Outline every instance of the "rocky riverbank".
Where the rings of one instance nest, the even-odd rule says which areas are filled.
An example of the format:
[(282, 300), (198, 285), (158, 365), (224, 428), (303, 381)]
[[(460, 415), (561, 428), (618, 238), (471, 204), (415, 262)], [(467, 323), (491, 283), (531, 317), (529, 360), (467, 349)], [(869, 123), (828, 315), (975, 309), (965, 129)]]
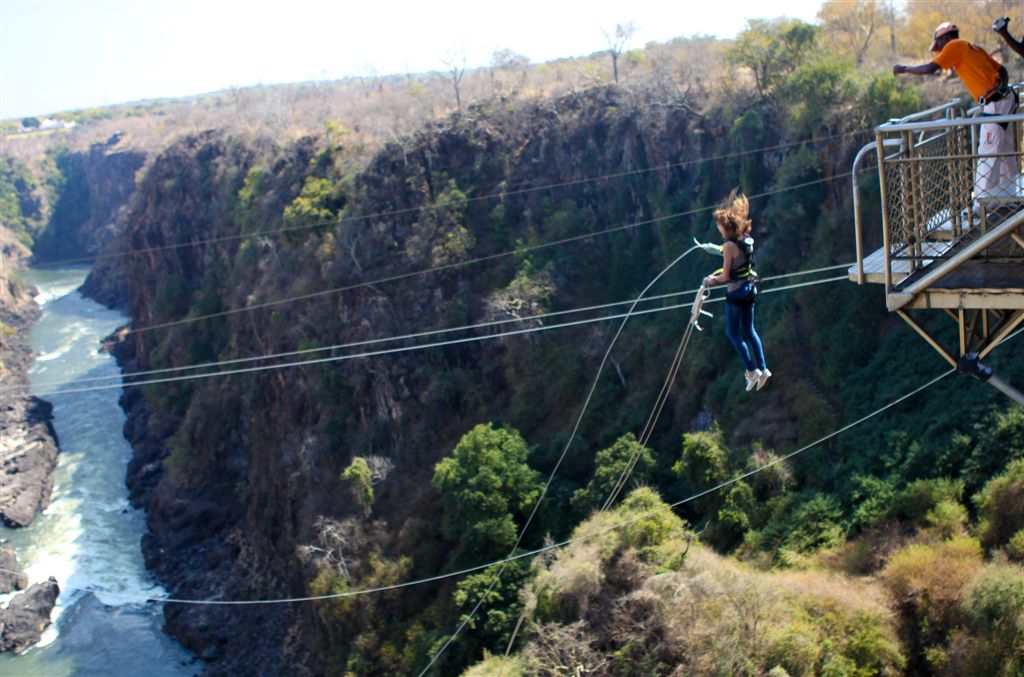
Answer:
[(39, 318), (41, 311), (34, 299), (35, 290), (18, 276), (31, 253), (5, 229), (0, 234), (0, 247), (3, 260), (0, 275), (0, 380), (5, 391), (0, 413), (0, 518), (10, 527), (26, 527), (49, 503), (52, 486), (52, 473), (57, 464), (58, 444), (56, 433), (52, 425), (52, 407), (49, 403), (24, 393), (28, 371), (33, 359), (32, 351), (23, 340), (27, 331)]
[(50, 623), (50, 616), (60, 591), (56, 580), (51, 576), (47, 581), (35, 584), (23, 593), (14, 597), (6, 609), (0, 609), (0, 652), (10, 651), (16, 654), (20, 654), (40, 641), (43, 632)]
[[(57, 465), (59, 448), (56, 432), (52, 424), (52, 404), (21, 391), (27, 383), (27, 373), (33, 359), (32, 351), (23, 340), (27, 331), (39, 318), (41, 311), (34, 299), (35, 290), (17, 275), (31, 254), (7, 229), (0, 229), (0, 371), (0, 379), (4, 392), (0, 409), (0, 518), (9, 527), (27, 527), (49, 503), (53, 487), (52, 474)], [(7, 610), (0, 610), (0, 651), (21, 651), (39, 641), (39, 635), (47, 625), (57, 594), (57, 583), (51, 578), (49, 583), (37, 584), (12, 599)], [(4, 593), (24, 589), (29, 582), (21, 571), (14, 548), (4, 545), (0, 557), (4, 575), (0, 579), (0, 588)]]

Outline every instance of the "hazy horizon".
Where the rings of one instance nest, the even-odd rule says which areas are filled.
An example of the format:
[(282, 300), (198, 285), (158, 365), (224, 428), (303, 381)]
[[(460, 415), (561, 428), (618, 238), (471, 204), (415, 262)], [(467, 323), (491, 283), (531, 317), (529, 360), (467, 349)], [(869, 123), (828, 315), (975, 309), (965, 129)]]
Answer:
[[(604, 32), (631, 21), (637, 29), (626, 48), (695, 35), (734, 37), (751, 18), (766, 18), (763, 3), (737, 0), (722, 8), (673, 6), (642, 0), (624, 6), (607, 0), (553, 4), (529, 0), (517, 4), (514, 11), (480, 11), (480, 4), (457, 0), (441, 6), (414, 4), (398, 9), (383, 5), (347, 7), (310, 0), (295, 0), (291, 3), (183, 0), (175, 3), (140, 0), (0, 0), (0, 117), (5, 120), (156, 99), (192, 97), (237, 87), (337, 80), (368, 75), (393, 75), (444, 70), (444, 54), (463, 52), (468, 69), (487, 65), (496, 49), (508, 49), (536, 63), (588, 55), (608, 48)], [(787, 1), (785, 15), (810, 21), (815, 18), (821, 0)]]

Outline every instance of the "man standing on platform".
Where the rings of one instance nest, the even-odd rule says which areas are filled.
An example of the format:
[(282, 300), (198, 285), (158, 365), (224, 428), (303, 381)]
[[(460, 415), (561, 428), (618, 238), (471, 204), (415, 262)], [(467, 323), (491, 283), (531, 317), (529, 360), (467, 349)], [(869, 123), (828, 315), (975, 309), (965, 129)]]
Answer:
[[(1005, 115), (1015, 113), (1017, 106), (1016, 94), (1008, 87), (1008, 75), (1006, 69), (980, 48), (960, 38), (957, 26), (945, 21), (935, 29), (930, 50), (938, 55), (930, 62), (915, 67), (898, 64), (893, 67), (893, 74), (931, 75), (941, 70), (955, 69), (956, 74), (975, 100), (983, 106), (983, 115)], [(1013, 144), (1013, 126), (1007, 123), (998, 124), (981, 124), (978, 152), (979, 158), (977, 162), (975, 178), (975, 199), (998, 195), (1001, 186), (1004, 193), (1018, 174)]]

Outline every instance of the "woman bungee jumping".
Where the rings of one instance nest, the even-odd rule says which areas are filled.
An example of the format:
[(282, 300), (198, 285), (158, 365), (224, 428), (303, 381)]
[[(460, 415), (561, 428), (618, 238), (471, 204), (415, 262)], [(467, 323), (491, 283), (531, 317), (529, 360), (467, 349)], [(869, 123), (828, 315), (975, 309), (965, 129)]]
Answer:
[(704, 279), (703, 284), (708, 287), (723, 283), (727, 285), (725, 318), (726, 334), (742, 360), (745, 371), (746, 391), (762, 389), (772, 374), (766, 365), (762, 343), (754, 327), (754, 311), (757, 290), (755, 286), (756, 274), (753, 267), (752, 258), (754, 240), (750, 235), (749, 202), (746, 196), (734, 189), (722, 204), (713, 214), (723, 241), (722, 246), (698, 243), (706, 252), (721, 253), (723, 260), (722, 268)]

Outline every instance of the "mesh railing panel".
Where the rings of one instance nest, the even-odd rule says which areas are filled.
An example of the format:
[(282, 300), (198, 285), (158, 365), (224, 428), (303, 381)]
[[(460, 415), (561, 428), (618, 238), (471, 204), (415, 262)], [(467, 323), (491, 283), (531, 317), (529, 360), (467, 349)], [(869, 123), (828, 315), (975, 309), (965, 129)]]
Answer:
[(1024, 201), (1024, 182), (1021, 178), (1021, 122), (1010, 122), (998, 144), (993, 143), (993, 125), (980, 116), (967, 124), (913, 131), (879, 131), (879, 140), (898, 139), (901, 144), (898, 151), (889, 151), (882, 163), (885, 201), (883, 205), (889, 245), (890, 272), (894, 274), (897, 267), (905, 274), (920, 268), (943, 255), (949, 244), (958, 240), (967, 232), (990, 225), (999, 210)]

